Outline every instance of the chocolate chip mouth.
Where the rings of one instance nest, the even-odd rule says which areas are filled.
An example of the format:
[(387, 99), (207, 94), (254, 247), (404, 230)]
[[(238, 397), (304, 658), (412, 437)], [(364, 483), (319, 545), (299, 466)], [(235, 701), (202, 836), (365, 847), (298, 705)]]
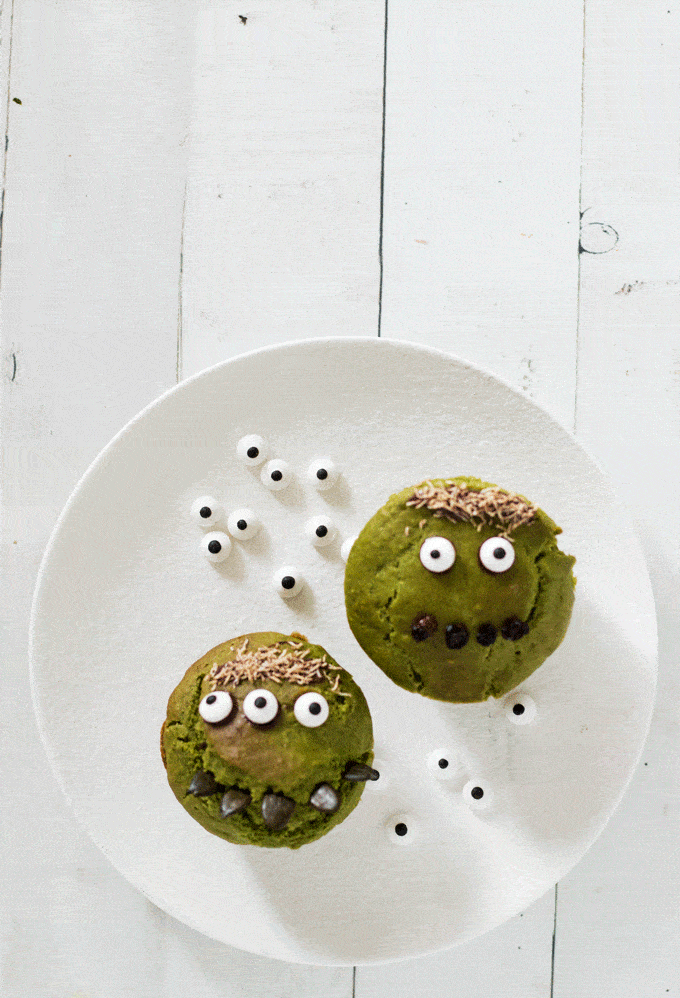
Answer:
[(421, 642), (425, 640), (436, 632), (438, 628), (438, 623), (435, 616), (428, 614), (424, 614), (416, 617), (411, 625), (411, 635), (416, 642)]

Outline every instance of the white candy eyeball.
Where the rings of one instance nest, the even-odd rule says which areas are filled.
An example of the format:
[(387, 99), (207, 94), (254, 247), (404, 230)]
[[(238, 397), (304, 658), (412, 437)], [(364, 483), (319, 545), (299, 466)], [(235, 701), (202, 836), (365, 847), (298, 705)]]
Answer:
[(479, 559), (483, 567), (494, 573), (501, 573), (507, 571), (513, 564), (515, 560), (515, 553), (513, 545), (506, 537), (492, 537), (483, 542), (479, 549)]
[(428, 571), (435, 573), (442, 573), (447, 571), (454, 565), (456, 554), (454, 546), (447, 538), (435, 536), (426, 539), (420, 547), (420, 561)]
[(537, 711), (535, 702), (527, 693), (519, 692), (506, 697), (503, 703), (507, 719), (514, 724), (519, 725), (525, 725), (530, 723), (535, 719)]
[(200, 526), (205, 529), (213, 529), (213, 525), (217, 523), (222, 519), (224, 512), (222, 505), (211, 496), (201, 496), (192, 505), (190, 513), (193, 520)]
[(243, 437), (237, 444), (237, 454), (246, 465), (251, 466), (255, 466), (259, 465), (267, 458), (268, 452), (268, 446), (266, 441), (259, 435), (251, 434)]
[(201, 547), (206, 557), (210, 562), (217, 563), (224, 561), (229, 555), (231, 548), (231, 541), (229, 537), (225, 532), (215, 531), (205, 535), (201, 542)]
[(266, 464), (263, 468), (260, 476), (263, 484), (272, 491), (280, 491), (288, 487), (292, 480), (292, 473), (287, 462), (279, 459), (273, 459)]
[(462, 792), (463, 799), (468, 806), (476, 810), (480, 810), (488, 807), (492, 799), (492, 795), (489, 787), (477, 780), (470, 780), (465, 785)]
[(221, 690), (217, 690), (203, 697), (199, 704), (198, 711), (203, 720), (211, 724), (216, 724), (224, 720), (231, 714), (234, 704), (232, 697), (227, 691)]
[(416, 837), (416, 824), (413, 815), (404, 813), (391, 816), (385, 824), (385, 829), (388, 839), (395, 844), (402, 845), (408, 845), (412, 844)]
[(320, 491), (324, 491), (332, 487), (337, 479), (339, 473), (334, 462), (329, 457), (322, 457), (311, 462), (307, 471), (307, 476), (311, 484)]
[(261, 521), (254, 512), (246, 508), (239, 508), (231, 513), (228, 518), (227, 525), (229, 532), (235, 539), (242, 540), (247, 540), (253, 538), (259, 532), (261, 525)]
[(329, 715), (329, 708), (326, 700), (322, 695), (314, 692), (307, 692), (296, 699), (294, 706), (294, 714), (297, 721), (305, 727), (317, 727), (323, 724), (327, 719)]
[(279, 709), (279, 704), (275, 695), (271, 692), (265, 689), (258, 689), (248, 693), (243, 702), (243, 711), (246, 717), (253, 723), (262, 725), (270, 722), (277, 716)]
[(297, 595), (301, 591), (305, 584), (304, 576), (293, 566), (284, 566), (276, 572), (272, 578), (273, 584), (280, 596), (285, 599), (289, 599)]
[(305, 525), (305, 531), (307, 536), (313, 545), (317, 547), (324, 547), (332, 543), (336, 536), (337, 531), (331, 518), (326, 516), (317, 516), (309, 519)]
[(358, 536), (354, 535), (345, 539), (341, 546), (340, 553), (342, 558), (344, 562), (347, 562), (350, 552)]
[(444, 781), (449, 780), (456, 775), (458, 768), (456, 764), (454, 753), (449, 749), (444, 748), (435, 750), (428, 755), (427, 762), (428, 768), (437, 779)]

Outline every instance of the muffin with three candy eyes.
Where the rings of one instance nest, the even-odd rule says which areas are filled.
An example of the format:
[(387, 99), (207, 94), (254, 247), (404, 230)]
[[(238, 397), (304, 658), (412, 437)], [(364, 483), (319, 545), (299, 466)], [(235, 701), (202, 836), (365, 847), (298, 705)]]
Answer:
[(170, 697), (161, 735), (161, 752), (171, 788), (182, 805), (208, 831), (237, 844), (297, 848), (320, 837), (346, 818), (358, 803), (366, 781), (377, 779), (379, 774), (371, 766), (373, 751), (372, 719), (363, 693), (352, 677), (321, 648), (297, 634), (259, 633), (241, 636), (215, 647), (191, 666)]
[(563, 640), (570, 620), (574, 597), (573, 558), (557, 548), (556, 536), (562, 531), (546, 514), (523, 497), (472, 477), (429, 480), (393, 495), (365, 526), (352, 547), (346, 566), (345, 593), (348, 622), (358, 642), (373, 661), (398, 685), (433, 699), (451, 702), (477, 702), (506, 694), (536, 670)]

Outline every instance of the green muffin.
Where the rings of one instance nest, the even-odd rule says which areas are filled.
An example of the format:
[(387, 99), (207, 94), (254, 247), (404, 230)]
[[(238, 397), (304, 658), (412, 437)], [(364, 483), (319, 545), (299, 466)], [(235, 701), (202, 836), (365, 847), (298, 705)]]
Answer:
[(358, 803), (366, 780), (376, 780), (379, 775), (370, 765), (373, 758), (372, 722), (368, 706), (359, 685), (320, 647), (298, 634), (258, 633), (242, 636), (215, 647), (190, 667), (170, 697), (161, 735), (161, 753), (171, 788), (182, 805), (206, 830), (236, 844), (297, 848), (320, 837), (346, 818)]
[(351, 630), (364, 651), (399, 686), (437, 700), (465, 703), (501, 697), (529, 677), (561, 643), (569, 624), (574, 598), (573, 558), (559, 551), (555, 540), (561, 529), (542, 511), (520, 496), (474, 478), (433, 479), (393, 495), (366, 525), (352, 547), (346, 566), (345, 583), (346, 612)]

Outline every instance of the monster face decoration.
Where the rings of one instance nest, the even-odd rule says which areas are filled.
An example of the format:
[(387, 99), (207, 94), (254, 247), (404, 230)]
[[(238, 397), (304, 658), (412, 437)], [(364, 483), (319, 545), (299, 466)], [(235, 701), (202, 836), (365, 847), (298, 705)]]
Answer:
[(574, 598), (573, 557), (563, 554), (554, 541), (561, 529), (543, 512), (521, 497), (474, 478), (431, 480), (393, 495), (366, 525), (351, 549), (344, 578), (348, 621), (356, 639), (373, 661), (398, 685), (431, 698), (451, 702), (476, 702), (504, 695), (529, 676), (560, 644), (568, 627)]
[(319, 646), (312, 645), (300, 635), (260, 633), (241, 637), (214, 648), (190, 668), (169, 699), (167, 718), (161, 732), (161, 749), (171, 789), (189, 813), (209, 831), (235, 843), (296, 848), (323, 835), (347, 816), (359, 801), (365, 782), (379, 778), (371, 765), (373, 740), (370, 714), (364, 696), (352, 677)]

